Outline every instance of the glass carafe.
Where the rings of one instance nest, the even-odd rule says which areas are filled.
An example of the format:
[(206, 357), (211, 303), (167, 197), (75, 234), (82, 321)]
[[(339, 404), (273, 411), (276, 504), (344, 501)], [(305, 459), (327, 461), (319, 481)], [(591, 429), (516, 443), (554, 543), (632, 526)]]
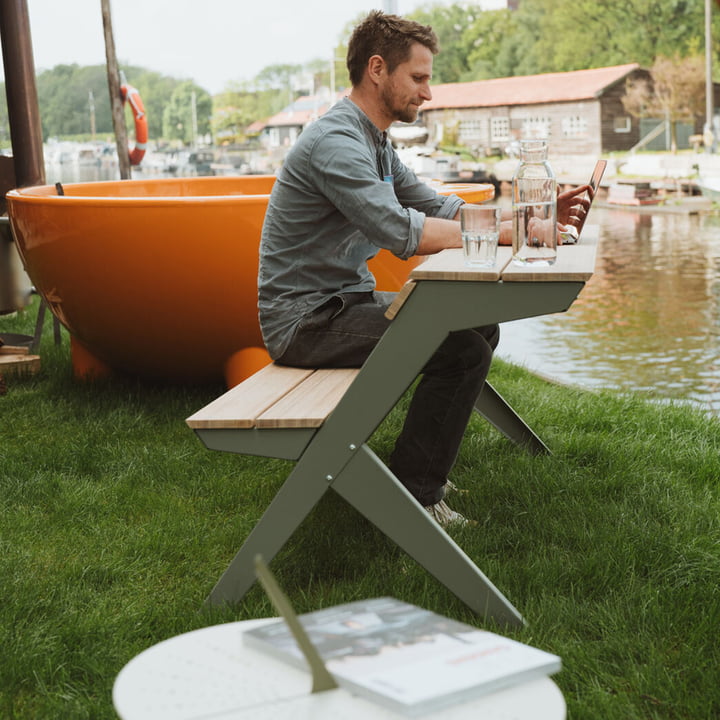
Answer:
[(553, 171), (547, 159), (548, 147), (547, 139), (521, 140), (520, 155), (520, 163), (512, 179), (513, 263), (523, 265), (527, 264), (548, 265), (555, 263), (557, 251), (557, 182)]

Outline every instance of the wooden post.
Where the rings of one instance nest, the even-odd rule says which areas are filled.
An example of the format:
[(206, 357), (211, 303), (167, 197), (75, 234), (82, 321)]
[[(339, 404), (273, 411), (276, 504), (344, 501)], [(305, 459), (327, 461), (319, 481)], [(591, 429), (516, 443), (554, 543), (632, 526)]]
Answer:
[(113, 124), (119, 163), (120, 179), (131, 179), (131, 172), (127, 132), (125, 123), (124, 106), (120, 91), (120, 76), (117, 61), (112, 26), (110, 0), (101, 0), (106, 56), (106, 64)]
[(39, 112), (28, 10), (26, 0), (1, 0), (0, 5), (0, 33), (5, 74), (5, 82), (16, 187), (22, 187), (45, 184), (45, 174), (40, 116)]

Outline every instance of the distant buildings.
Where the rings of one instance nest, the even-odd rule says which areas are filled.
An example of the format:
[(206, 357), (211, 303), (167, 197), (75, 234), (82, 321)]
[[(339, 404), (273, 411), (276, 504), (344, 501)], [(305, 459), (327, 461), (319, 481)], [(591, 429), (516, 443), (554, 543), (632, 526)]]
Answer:
[[(609, 152), (630, 150), (658, 123), (657, 119), (642, 120), (627, 114), (622, 103), (627, 79), (649, 78), (648, 71), (634, 63), (623, 65), (568, 72), (504, 78), (432, 86), (433, 99), (421, 107), (420, 123), (428, 130), (428, 141), (432, 144), (449, 144), (466, 146), (478, 155), (498, 154), (512, 141), (535, 135), (549, 138), (551, 153), (570, 155), (601, 155)], [(268, 150), (289, 149), (305, 126), (328, 110), (331, 104), (330, 92), (302, 97), (261, 125), (261, 141)], [(697, 126), (685, 127), (684, 138), (702, 131), (702, 119)], [(347, 92), (336, 95), (335, 101)]]

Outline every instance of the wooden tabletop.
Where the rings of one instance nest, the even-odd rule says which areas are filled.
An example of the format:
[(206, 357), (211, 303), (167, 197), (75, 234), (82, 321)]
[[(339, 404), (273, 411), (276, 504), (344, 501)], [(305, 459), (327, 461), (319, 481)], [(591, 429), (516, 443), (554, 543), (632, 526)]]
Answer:
[(533, 264), (517, 265), (511, 261), (512, 252), (510, 247), (499, 247), (496, 266), (489, 268), (467, 266), (461, 249), (448, 249), (429, 257), (412, 271), (410, 275), (411, 280), (437, 280), (507, 282), (518, 281), (531, 281), (535, 282), (552, 281), (558, 282), (569, 281), (587, 282), (593, 274), (596, 254), (596, 244), (585, 244), (559, 246), (556, 262), (552, 265), (544, 266)]
[(590, 279), (594, 272), (598, 235), (598, 227), (586, 227), (581, 242), (574, 245), (565, 245), (558, 247), (556, 263), (548, 266), (540, 266), (532, 264), (518, 265), (512, 262), (512, 249), (508, 246), (502, 246), (498, 248), (496, 265), (492, 267), (469, 267), (465, 262), (462, 249), (448, 249), (427, 257), (411, 271), (408, 281), (398, 294), (386, 313), (386, 317), (393, 320), (420, 280), (491, 282), (585, 282)]

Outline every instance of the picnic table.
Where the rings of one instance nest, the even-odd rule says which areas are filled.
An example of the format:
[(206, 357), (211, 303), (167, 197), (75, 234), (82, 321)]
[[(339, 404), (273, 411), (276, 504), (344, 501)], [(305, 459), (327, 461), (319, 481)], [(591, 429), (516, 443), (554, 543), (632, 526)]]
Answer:
[[(194, 414), (186, 421), (209, 449), (297, 460), (297, 464), (207, 599), (210, 604), (237, 603), (255, 580), (253, 560), (260, 553), (269, 563), (326, 491), (331, 487), (478, 614), (511, 625), (523, 624), (522, 616), (476, 565), (418, 503), (368, 445), (369, 438), (419, 374), (448, 332), (568, 310), (594, 271), (595, 243), (584, 241), (590, 230), (585, 228), (582, 244), (560, 247), (555, 265), (543, 267), (513, 265), (510, 248), (500, 247), (494, 268), (473, 268), (465, 266), (461, 250), (446, 250), (429, 257), (411, 272), (409, 280), (387, 312), (393, 321), (361, 369), (301, 369), (269, 365)], [(549, 449), (488, 382), (477, 400), (476, 410), (511, 440), (533, 453), (546, 453)]]

